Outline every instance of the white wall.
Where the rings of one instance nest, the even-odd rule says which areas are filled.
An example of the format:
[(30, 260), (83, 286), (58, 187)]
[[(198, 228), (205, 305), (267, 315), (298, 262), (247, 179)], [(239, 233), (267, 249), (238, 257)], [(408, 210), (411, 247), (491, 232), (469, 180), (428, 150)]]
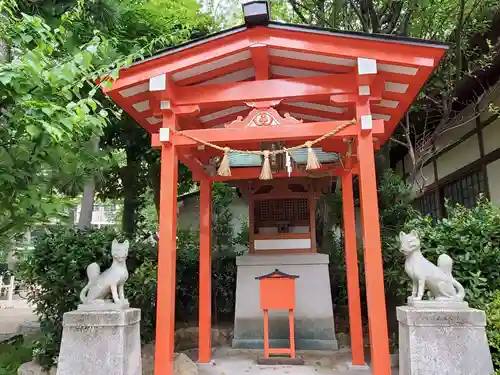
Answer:
[(498, 119), (489, 125), (483, 128), (483, 137), (484, 149), (485, 155), (493, 151), (500, 147), (500, 119)]
[(500, 159), (488, 164), (487, 167), (488, 180), (488, 184), (491, 200), (495, 205), (500, 206)]
[[(472, 104), (459, 114), (447, 128), (448, 130), (442, 132), (436, 140), (437, 152), (447, 147), (454, 146), (436, 158), (436, 162), (438, 179), (441, 179), (472, 163), (481, 157), (478, 134), (473, 134), (464, 141), (453, 146), (459, 139), (476, 127), (476, 118), (474, 106)], [(500, 148), (500, 118), (481, 129), (484, 149), (484, 156)], [(494, 203), (500, 206), (500, 159), (487, 165), (488, 186), (491, 198)], [(495, 114), (488, 109), (491, 102), (500, 107), (500, 81), (483, 99), (479, 105), (480, 119), (483, 123)], [(434, 167), (432, 162), (422, 168), (422, 176), (418, 176), (420, 186), (426, 186), (435, 183)], [(404, 162), (406, 174), (412, 169), (410, 157), (406, 155), (402, 162), (398, 162), (396, 170), (401, 170)]]
[[(194, 194), (184, 199), (179, 205), (178, 212), (178, 229), (190, 229), (199, 231), (200, 219), (199, 194)], [(231, 223), (233, 230), (235, 236), (241, 232), (243, 223), (248, 223), (248, 204), (241, 198), (235, 197), (229, 208), (229, 209), (232, 214), (232, 219)], [(237, 246), (235, 250), (240, 251), (244, 250), (244, 247)]]
[(480, 158), (479, 142), (476, 134), (475, 134), (437, 158), (437, 166), (438, 178), (440, 179), (471, 163)]

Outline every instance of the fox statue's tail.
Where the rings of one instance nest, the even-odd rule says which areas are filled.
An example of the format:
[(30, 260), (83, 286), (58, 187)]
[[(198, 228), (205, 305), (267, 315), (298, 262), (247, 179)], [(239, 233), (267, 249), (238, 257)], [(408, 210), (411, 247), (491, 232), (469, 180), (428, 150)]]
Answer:
[(452, 283), (457, 292), (456, 296), (454, 296), (458, 299), (462, 300), (465, 296), (465, 291), (463, 287), (452, 275), (452, 268), (453, 262), (451, 258), (446, 254), (441, 254), (438, 259), (437, 263), (439, 268), (452, 279)]
[(87, 303), (88, 301), (87, 297), (87, 293), (94, 283), (98, 278), (100, 274), (100, 266), (96, 263), (91, 263), (87, 268), (88, 283), (86, 285), (82, 290), (80, 294), (80, 299), (83, 304)]

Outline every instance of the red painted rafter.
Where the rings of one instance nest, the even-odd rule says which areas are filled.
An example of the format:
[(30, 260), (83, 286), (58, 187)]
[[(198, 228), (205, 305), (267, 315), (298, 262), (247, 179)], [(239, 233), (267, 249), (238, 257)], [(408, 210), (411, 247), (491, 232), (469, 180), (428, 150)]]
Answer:
[(233, 113), (229, 115), (224, 116), (211, 120), (201, 123), (203, 124), (205, 128), (213, 128), (213, 127), (222, 125), (235, 120), (240, 116), (246, 117), (245, 116), (250, 112), (251, 108), (248, 108), (241, 111)]
[(267, 46), (258, 44), (250, 46), (253, 64), (255, 68), (256, 76), (255, 74), (256, 80), (265, 80), (269, 79), (270, 72), (269, 69), (270, 68), (269, 63), (269, 58)]
[(284, 98), (295, 99), (324, 99), (335, 93), (351, 93), (358, 88), (354, 87), (355, 80), (355, 76), (348, 74), (334, 75), (328, 77), (318, 77), (296, 78), (241, 82), (235, 83), (200, 86), (177, 87), (171, 92), (164, 92), (164, 96), (171, 96), (173, 102), (177, 105), (190, 105), (197, 104), (204, 106), (227, 104), (243, 102), (249, 102), (257, 100), (280, 100)]
[(436, 67), (444, 52), (443, 48), (409, 45), (367, 39), (332, 36), (275, 29), (264, 27), (258, 27), (238, 34), (230, 35), (225, 38), (205, 43), (177, 53), (144, 62), (127, 69), (122, 70), (120, 79), (113, 83), (112, 90), (117, 90), (137, 84), (157, 75), (165, 73), (169, 74), (209, 62), (244, 50), (255, 42), (265, 44), (269, 47), (292, 50), (345, 58), (356, 58), (360, 56), (375, 59), (380, 62), (405, 66), (426, 67)]
[(357, 59), (357, 57), (364, 57), (374, 59), (380, 62), (405, 66), (428, 67), (436, 67), (444, 51), (443, 49), (431, 47), (410, 45), (373, 40), (338, 36), (332, 36), (277, 29), (270, 30), (264, 27), (254, 28), (255, 36), (251, 39), (257, 42), (262, 43), (274, 48), (292, 50), (336, 57)]
[[(345, 121), (331, 121), (327, 122), (302, 123), (292, 126), (270, 126), (250, 127), (239, 129), (229, 129), (225, 128), (215, 129), (203, 129), (178, 132), (171, 134), (171, 142), (178, 147), (193, 147), (201, 145), (187, 136), (203, 140), (210, 143), (227, 145), (234, 143), (248, 143), (268, 141), (303, 141), (316, 139), (345, 123)], [(329, 138), (341, 139), (358, 136), (358, 125), (351, 125)], [(384, 124), (382, 120), (373, 120), (373, 135), (380, 135), (384, 133)], [(153, 135), (152, 140), (153, 145), (159, 146), (159, 141), (157, 136)]]
[[(292, 104), (282, 103), (277, 108), (280, 112), (285, 113), (294, 113), (315, 116), (319, 117), (328, 118), (332, 120), (348, 120), (353, 118), (353, 116), (346, 116), (347, 109), (342, 113), (325, 111), (316, 109), (307, 108), (296, 106)], [(309, 120), (305, 120), (303, 121), (308, 122)]]
[(200, 45), (184, 51), (144, 62), (121, 71), (119, 79), (113, 83), (111, 90), (105, 88), (103, 92), (122, 90), (148, 80), (160, 74), (177, 72), (185, 69), (190, 68), (241, 52), (247, 49), (250, 43), (247, 37), (243, 37), (239, 34), (235, 34), (222, 39)]
[(202, 83), (206, 81), (239, 71), (253, 67), (253, 63), (251, 59), (240, 61), (233, 64), (228, 65), (203, 73), (181, 80), (174, 82), (179, 86), (184, 86)]
[(354, 72), (355, 67), (344, 66), (324, 63), (312, 61), (301, 60), (289, 58), (278, 56), (270, 56), (270, 64), (274, 66), (281, 66), (300, 69), (322, 72), (331, 74), (342, 73)]

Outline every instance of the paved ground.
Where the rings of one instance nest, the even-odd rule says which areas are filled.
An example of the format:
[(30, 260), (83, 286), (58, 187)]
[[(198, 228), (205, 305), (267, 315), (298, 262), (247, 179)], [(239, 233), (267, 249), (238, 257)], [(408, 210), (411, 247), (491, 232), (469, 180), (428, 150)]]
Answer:
[[(262, 351), (240, 350), (236, 350), (228, 348), (222, 349), (216, 349), (214, 357), (214, 364), (200, 366), (199, 375), (245, 375), (249, 374), (272, 375), (360, 375), (371, 375), (371, 370), (349, 370), (348, 366), (350, 354), (347, 350), (343, 350), (327, 355), (323, 352), (300, 352), (296, 354), (303, 356), (306, 362), (305, 366), (263, 366), (256, 364), (256, 360)], [(392, 370), (394, 375), (398, 374), (397, 370)]]
[(23, 300), (14, 300), (12, 304), (6, 304), (5, 301), (0, 301), (0, 341), (20, 333), (23, 332), (27, 333), (36, 330), (38, 325), (37, 320), (32, 308)]

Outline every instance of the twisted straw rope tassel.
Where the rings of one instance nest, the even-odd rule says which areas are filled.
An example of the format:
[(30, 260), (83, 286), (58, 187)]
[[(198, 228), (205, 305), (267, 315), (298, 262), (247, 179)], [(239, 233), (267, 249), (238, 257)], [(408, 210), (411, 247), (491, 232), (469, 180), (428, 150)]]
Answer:
[(259, 179), (264, 180), (271, 180), (273, 177), (269, 159), (271, 152), (267, 150), (263, 151), (264, 158), (264, 162), (263, 162), (261, 174), (260, 173)]
[(321, 168), (321, 164), (318, 159), (313, 149), (312, 148), (312, 142), (308, 141), (310, 142), (306, 142), (306, 146), (308, 149), (308, 154), (307, 159), (306, 170), (318, 169)]
[(219, 176), (231, 176), (230, 163), (229, 156), (230, 148), (228, 147), (224, 147), (224, 155), (221, 162), (217, 172)]

